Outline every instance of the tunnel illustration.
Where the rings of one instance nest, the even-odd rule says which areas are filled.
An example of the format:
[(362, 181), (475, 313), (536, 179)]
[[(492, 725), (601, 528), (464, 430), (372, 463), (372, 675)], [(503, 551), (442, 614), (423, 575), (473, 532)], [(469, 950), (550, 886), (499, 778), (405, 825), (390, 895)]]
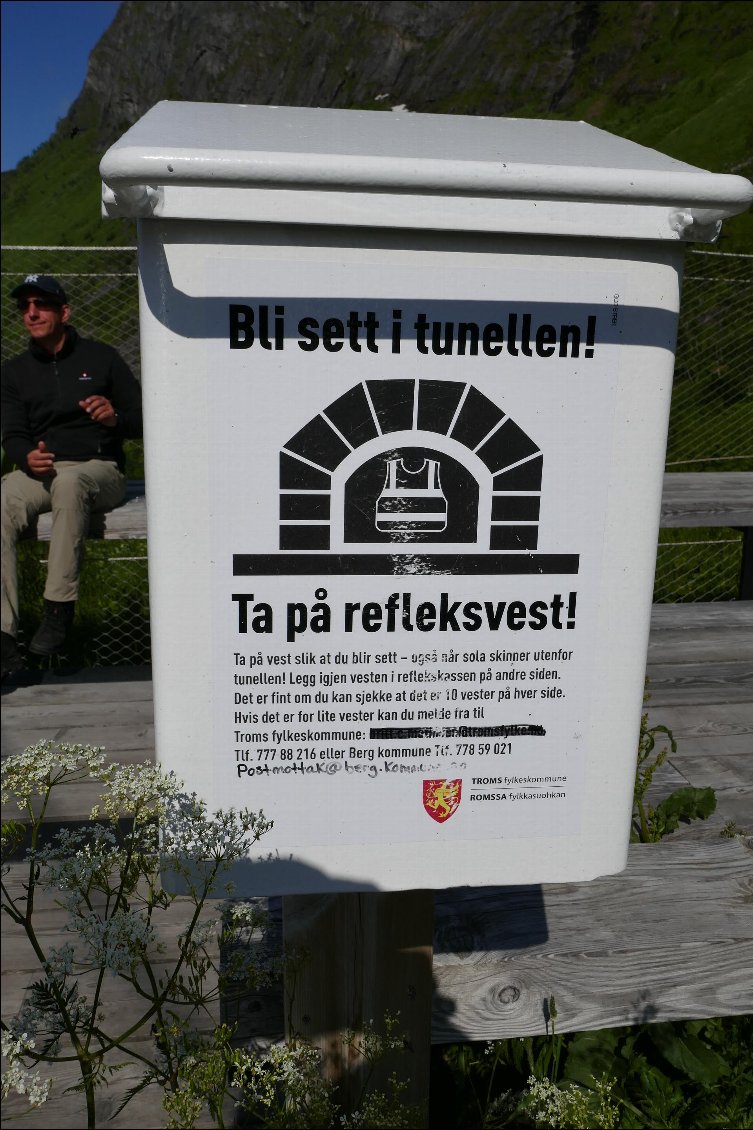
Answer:
[(331, 550), (334, 544), (366, 544), (373, 550), (384, 544), (394, 553), (401, 543), (466, 544), (498, 552), (530, 551), (537, 549), (543, 456), (533, 439), (498, 405), (469, 383), (419, 379), (387, 379), (362, 381), (333, 401), (287, 441), (280, 453), (280, 549), (294, 551)]

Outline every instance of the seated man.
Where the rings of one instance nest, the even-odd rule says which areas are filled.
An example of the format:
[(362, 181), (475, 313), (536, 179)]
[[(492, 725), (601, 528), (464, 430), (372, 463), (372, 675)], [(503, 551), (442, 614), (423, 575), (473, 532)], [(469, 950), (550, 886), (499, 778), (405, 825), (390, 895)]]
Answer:
[(30, 338), (28, 350), (3, 364), (1, 378), (2, 438), (5, 454), (18, 467), (2, 479), (2, 677), (21, 666), (16, 643), (18, 614), (16, 542), (41, 512), (53, 512), (43, 619), (28, 648), (36, 655), (50, 656), (61, 650), (73, 617), (79, 586), (79, 573), (90, 514), (107, 512), (123, 502), (126, 486), (122, 440), (142, 435), (141, 389), (128, 367), (113, 347), (79, 337), (69, 322), (70, 309), (65, 291), (55, 278), (33, 273), (11, 291)]

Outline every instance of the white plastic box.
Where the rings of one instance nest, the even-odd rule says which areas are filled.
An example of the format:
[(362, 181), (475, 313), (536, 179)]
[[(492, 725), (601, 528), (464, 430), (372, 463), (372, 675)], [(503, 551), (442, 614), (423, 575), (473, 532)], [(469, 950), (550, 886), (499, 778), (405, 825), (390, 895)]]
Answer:
[(722, 219), (748, 207), (753, 189), (744, 178), (706, 173), (582, 123), (162, 102), (108, 151), (101, 164), (106, 215), (138, 216), (156, 735), (158, 759), (215, 807), (261, 808), (275, 825), (237, 876), (242, 892), (258, 894), (575, 881), (620, 871), (625, 865), (643, 687), (684, 242), (715, 237)]

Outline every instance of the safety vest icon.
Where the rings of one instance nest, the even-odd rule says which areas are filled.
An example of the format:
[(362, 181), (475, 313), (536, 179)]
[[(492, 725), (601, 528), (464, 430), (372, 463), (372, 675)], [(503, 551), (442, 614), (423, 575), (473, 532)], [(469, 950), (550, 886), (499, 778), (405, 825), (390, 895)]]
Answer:
[(417, 533), (439, 533), (445, 530), (447, 525), (447, 502), (441, 487), (438, 461), (427, 458), (416, 471), (410, 471), (400, 459), (388, 460), (385, 484), (376, 504), (376, 529), (395, 535)]

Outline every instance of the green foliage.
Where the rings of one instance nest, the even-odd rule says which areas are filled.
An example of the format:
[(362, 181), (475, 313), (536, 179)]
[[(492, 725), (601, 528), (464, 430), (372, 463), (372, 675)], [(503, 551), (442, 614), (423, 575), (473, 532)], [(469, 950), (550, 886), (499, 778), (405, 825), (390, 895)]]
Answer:
[[(434, 1049), (433, 1079), (442, 1080), (440, 1093), (433, 1093), (432, 1128), (462, 1130), (466, 1127), (610, 1126), (636, 1130), (675, 1128), (691, 1130), (732, 1126), (747, 1130), (753, 1125), (753, 1017), (745, 1016), (642, 1025), (563, 1035), (518, 1038), (486, 1044), (463, 1044)], [(555, 1074), (553, 1043), (559, 1043), (559, 1069)]]
[[(686, 162), (717, 171), (743, 171), (753, 148), (753, 118), (749, 109), (753, 101), (753, 22), (750, 14), (725, 3), (687, 2), (679, 5), (653, 4), (638, 12), (631, 0), (621, 0), (599, 5), (597, 25), (576, 74), (576, 109), (586, 120)], [(601, 85), (587, 89), (594, 72), (604, 77)]]
[[(424, 1124), (421, 1109), (405, 1103), (406, 1082), (398, 1076), (398, 1069), (406, 1051), (405, 1034), (400, 1031), (399, 1016), (386, 1012), (381, 1031), (371, 1022), (365, 1022), (360, 1032), (348, 1031), (343, 1039), (349, 1051), (348, 1070), (361, 1081), (357, 1094), (344, 1106), (335, 1083), (325, 1079), (321, 1053), (305, 1040), (293, 1035), (285, 1045), (273, 1046), (263, 1053), (237, 1049), (232, 1058), (234, 1087), (240, 1092), (238, 1126), (286, 1129), (293, 1126), (300, 1130), (367, 1130), (406, 1130)], [(374, 1083), (375, 1070), (391, 1064), (396, 1068), (387, 1075), (384, 1087)]]
[(83, 131), (72, 138), (58, 132), (28, 157), (12, 173), (3, 173), (3, 243), (10, 244), (56, 246), (135, 244), (135, 227), (129, 222), (106, 220), (101, 217), (101, 181), (98, 170), (103, 151), (92, 146), (92, 136)]
[(716, 797), (713, 788), (682, 787), (676, 790), (668, 797), (661, 801), (653, 812), (652, 819), (654, 836), (657, 840), (676, 830), (681, 822), (687, 823), (693, 820), (706, 819), (716, 810)]
[(223, 1107), (227, 1089), (228, 1066), (233, 1054), (231, 1043), (232, 1029), (225, 1025), (220, 1025), (214, 1030), (211, 1040), (194, 1037), (186, 1040), (177, 1071), (177, 1087), (164, 1091), (162, 1103), (168, 1117), (167, 1130), (183, 1130), (193, 1126), (202, 1114), (206, 1105), (215, 1125), (223, 1126)]
[[(673, 470), (700, 470), (704, 465), (694, 466), (693, 461), (700, 456), (713, 461), (716, 470), (753, 470), (753, 452), (749, 441), (753, 431), (753, 379), (747, 354), (753, 335), (753, 262), (749, 259), (710, 255), (690, 255), (686, 257), (668, 440), (667, 460)], [(722, 459), (732, 460), (726, 466)]]
[[(660, 725), (648, 727), (648, 713), (643, 713), (641, 718), (633, 806), (633, 821), (634, 829), (631, 840), (643, 842), (654, 842), (662, 837), (656, 834), (653, 818), (654, 811), (646, 801), (646, 795), (651, 784), (655, 773), (665, 761), (669, 752), (676, 752), (676, 741), (666, 726)], [(656, 749), (658, 737), (661, 743), (660, 748)], [(649, 697), (647, 693), (643, 701)]]
[[(677, 829), (680, 822), (687, 823), (693, 820), (708, 818), (716, 809), (716, 796), (712, 788), (681, 787), (675, 790), (654, 808), (647, 800), (647, 794), (655, 774), (670, 753), (676, 752), (677, 744), (673, 734), (665, 725), (659, 724), (649, 728), (648, 716), (645, 712), (641, 718), (633, 804), (633, 830), (631, 836), (633, 842), (651, 843), (656, 842)], [(643, 700), (648, 701), (649, 696), (647, 691)]]
[(745, 829), (740, 826), (734, 820), (730, 819), (725, 822), (725, 823), (720, 832), (720, 836), (723, 838), (732, 839), (745, 836)]
[(123, 445), (125, 458), (125, 474), (127, 479), (139, 479), (143, 480), (145, 477), (144, 464), (144, 449), (143, 440), (125, 440)]

